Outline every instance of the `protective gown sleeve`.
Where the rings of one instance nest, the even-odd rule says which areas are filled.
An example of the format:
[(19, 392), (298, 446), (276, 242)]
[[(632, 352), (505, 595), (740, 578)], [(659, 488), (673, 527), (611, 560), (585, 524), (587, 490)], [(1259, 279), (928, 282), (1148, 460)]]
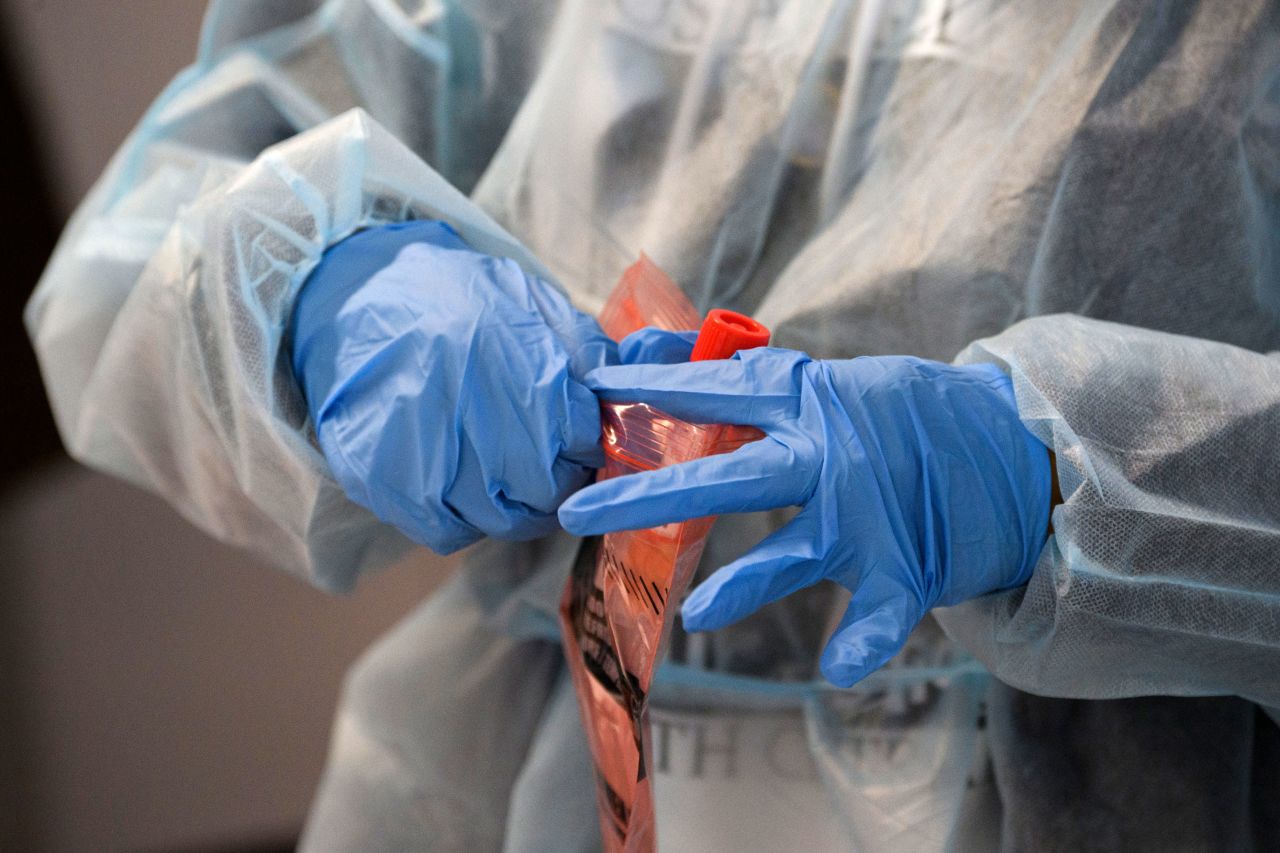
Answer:
[(1184, 695), (1236, 694), (1270, 706), (1280, 706), (1280, 385), (1280, 355), (1253, 352), (1225, 344), (1066, 315), (1025, 320), (996, 337), (975, 342), (957, 357), (960, 362), (992, 361), (1011, 374), (1022, 420), (1055, 454), (1063, 502), (1053, 510), (1051, 536), (1027, 586), (935, 611), (945, 628), (1005, 682), (1032, 693), (1073, 698), (1110, 698), (1153, 694)]
[[(346, 0), (261, 3), (256, 0), (217, 0), (206, 15), (199, 58), (158, 97), (73, 217), (28, 305), (25, 318), (64, 443), (74, 458), (159, 493), (202, 529), (332, 589), (348, 589), (363, 570), (387, 563), (410, 544), (345, 497), (325, 466), (283, 351), (286, 322), (296, 293), (326, 247), (362, 227), (416, 217), (444, 218), (476, 249), (514, 259), (538, 275), (548, 276), (524, 249), (425, 162), (430, 160), (457, 185), (473, 180), (476, 163), (460, 162), (451, 138), (463, 133), (477, 157), (493, 150), (536, 61), (528, 17), (547, 14), (548, 3), (531, 4), (524, 18), (490, 24), (486, 38), (473, 38), (483, 25), (457, 5), (420, 7)], [(457, 96), (460, 83), (445, 72), (466, 58), (459, 41), (500, 47), (504, 61), (485, 65), (489, 76), (471, 81), (505, 93), (503, 103)]]
[[(444, 218), (476, 249), (516, 260), (536, 274), (547, 275), (517, 243), (399, 141), (361, 111), (352, 111), (269, 149), (246, 166), (207, 164), (198, 172), (162, 170), (114, 205), (100, 205), (101, 186), (67, 231), (25, 314), (65, 444), (73, 457), (161, 494), (193, 522), (219, 538), (239, 544), (330, 589), (348, 589), (362, 569), (383, 564), (409, 546), (399, 535), (344, 497), (316, 446), (304, 404), (284, 352), (283, 337), (294, 296), (326, 247), (367, 225), (410, 218)], [(155, 234), (116, 234), (137, 227), (128, 206), (152, 210)]]

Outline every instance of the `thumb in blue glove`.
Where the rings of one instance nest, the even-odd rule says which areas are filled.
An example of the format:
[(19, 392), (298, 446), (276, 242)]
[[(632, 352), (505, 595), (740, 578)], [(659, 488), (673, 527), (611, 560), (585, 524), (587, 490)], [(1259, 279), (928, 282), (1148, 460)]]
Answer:
[(598, 401), (580, 381), (590, 369), (617, 362), (616, 348), (592, 318), (575, 310), (555, 287), (523, 271), (516, 262), (475, 252), (443, 222), (419, 221), (385, 226), (358, 233), (329, 249), (300, 292), (291, 323), (292, 358), (324, 456), (349, 497), (420, 543), (446, 554), (488, 535), (510, 539), (531, 539), (557, 530), (556, 509), (602, 463)]
[[(767, 437), (728, 454), (604, 481), (574, 494), (559, 510), (564, 528), (581, 535), (650, 527), (702, 516), (800, 505), (800, 514), (745, 555), (715, 573), (687, 597), (682, 610), (687, 630), (714, 630), (741, 619), (777, 599), (828, 578), (853, 591), (852, 602), (821, 657), (822, 673), (837, 686), (850, 686), (889, 660), (928, 610), (1025, 583), (1046, 540), (1051, 484), (1047, 450), (1019, 421), (1009, 378), (994, 365), (952, 366), (905, 356), (817, 362), (800, 352), (754, 348), (728, 360), (683, 364), (614, 366), (592, 371), (586, 382), (605, 401), (646, 403), (689, 421), (752, 425)], [(644, 348), (661, 352), (662, 343), (646, 339)]]
[(619, 362), (625, 365), (650, 364), (676, 364), (689, 362), (698, 336), (698, 331), (669, 331), (651, 327), (646, 327), (632, 333), (624, 338), (619, 344)]

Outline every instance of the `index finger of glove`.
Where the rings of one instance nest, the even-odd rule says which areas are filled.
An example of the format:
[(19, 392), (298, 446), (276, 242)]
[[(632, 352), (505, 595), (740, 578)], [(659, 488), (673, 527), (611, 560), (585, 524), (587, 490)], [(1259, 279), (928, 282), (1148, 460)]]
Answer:
[(627, 365), (597, 369), (587, 375), (585, 383), (604, 402), (646, 403), (678, 418), (697, 423), (717, 423), (755, 426), (765, 430), (798, 414), (799, 380), (795, 374), (808, 359), (803, 354), (780, 350), (753, 350), (732, 359), (665, 365)]

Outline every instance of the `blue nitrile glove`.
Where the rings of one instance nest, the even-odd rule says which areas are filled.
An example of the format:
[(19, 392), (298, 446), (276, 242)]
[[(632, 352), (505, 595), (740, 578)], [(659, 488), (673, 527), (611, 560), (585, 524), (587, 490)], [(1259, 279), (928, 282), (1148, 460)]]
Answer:
[(555, 287), (525, 273), (515, 262), (474, 252), (447, 224), (419, 220), (362, 231), (329, 249), (300, 291), (292, 320), (292, 364), (303, 389), (322, 451), (349, 497), (415, 540), (441, 553), (449, 553), (488, 535), (510, 539), (535, 538), (557, 529), (556, 509), (602, 462), (597, 398), (579, 381), (591, 369), (616, 362), (616, 348), (592, 318), (574, 309)]
[(619, 344), (619, 362), (625, 365), (648, 364), (668, 364), (689, 362), (699, 331), (667, 331), (647, 326), (627, 336)]
[[(559, 509), (564, 528), (581, 535), (650, 527), (695, 517), (800, 505), (800, 514), (744, 556), (718, 571), (688, 596), (682, 611), (687, 630), (713, 630), (741, 619), (774, 600), (827, 578), (853, 591), (852, 602), (821, 658), (822, 671), (835, 685), (850, 686), (892, 658), (927, 610), (1026, 583), (1046, 539), (1052, 485), (1047, 450), (1019, 421), (1009, 378), (993, 365), (954, 366), (907, 357), (870, 357), (844, 361), (816, 361), (799, 352), (767, 348), (743, 351), (731, 360), (678, 364), (604, 367), (589, 374), (586, 382), (605, 401), (644, 402), (689, 421), (753, 425), (767, 436), (730, 454), (603, 481), (578, 492)], [(622, 348), (678, 356), (683, 343), (646, 329)]]

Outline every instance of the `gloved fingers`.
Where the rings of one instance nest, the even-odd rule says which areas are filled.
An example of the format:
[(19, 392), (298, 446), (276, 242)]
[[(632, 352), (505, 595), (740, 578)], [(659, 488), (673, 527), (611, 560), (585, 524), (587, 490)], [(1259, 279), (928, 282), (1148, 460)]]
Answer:
[[(507, 540), (526, 540), (546, 536), (558, 529), (558, 521), (553, 510), (555, 499), (549, 486), (534, 494), (529, 493), (529, 484), (514, 478), (495, 477), (494, 464), (502, 461), (493, 459), (484, 437), (464, 436), (459, 441), (456, 477), (442, 500), (442, 509), (454, 514), (487, 536)], [(548, 470), (544, 475), (549, 481), (552, 475)], [(483, 453), (478, 447), (487, 447)]]
[(847, 610), (824, 650), (820, 662), (821, 671), (830, 682), (840, 687), (850, 687), (888, 662), (904, 645), (910, 633), (923, 617), (924, 611), (915, 592), (895, 576), (884, 572), (875, 572), (867, 576), (854, 592)]
[(617, 365), (619, 361), (617, 344), (596, 327), (594, 333), (582, 335), (574, 346), (569, 347), (570, 367), (571, 376), (578, 381), (597, 368)]
[[(561, 503), (589, 481), (593, 471), (605, 463), (600, 441), (600, 410), (596, 398), (586, 387), (572, 379), (562, 362), (558, 368), (550, 363), (543, 372), (530, 375), (516, 373), (517, 384), (482, 396), (504, 402), (504, 410), (486, 406), (467, 407), (463, 457), (477, 469), (470, 490), (471, 497), (462, 507), (464, 517), (493, 537), (509, 539), (526, 539), (546, 535), (560, 528), (556, 512)], [(507, 352), (505, 359), (519, 358), (519, 353)], [(459, 477), (466, 473), (465, 466), (459, 466)]]
[(723, 513), (756, 511), (794, 505), (802, 498), (811, 478), (806, 474), (792, 449), (768, 437), (730, 453), (712, 456), (664, 468), (608, 479), (577, 492), (561, 506), (559, 516), (565, 529), (578, 535), (595, 535), (617, 530), (640, 529)]
[(669, 331), (647, 326), (627, 336), (618, 345), (620, 362), (625, 365), (644, 364), (675, 364), (688, 362), (694, 346), (698, 331)]
[(816, 510), (806, 509), (743, 556), (718, 570), (691, 593), (681, 607), (685, 630), (692, 631), (716, 630), (741, 620), (768, 604), (822, 580), (825, 566), (823, 538)]
[(740, 353), (735, 358), (669, 365), (626, 365), (595, 370), (584, 381), (603, 401), (646, 403), (687, 421), (699, 423), (728, 423), (754, 426), (765, 429), (798, 416), (801, 381), (800, 370), (810, 360), (803, 353), (761, 348)]
[[(571, 377), (565, 387), (565, 411), (560, 420), (562, 446), (559, 455), (560, 459), (577, 466), (592, 469), (602, 468), (605, 461), (604, 452), (601, 446), (601, 426), (599, 405), (594, 393)], [(572, 491), (576, 491), (583, 483), (579, 482)], [(568, 497), (571, 491), (562, 494), (562, 498)]]
[(525, 541), (543, 538), (557, 532), (560, 528), (556, 515), (552, 513), (544, 513), (520, 508), (504, 516), (506, 523), (486, 531), (486, 535), (502, 540), (513, 541)]
[(552, 472), (557, 487), (550, 513), (555, 519), (555, 528), (559, 529), (558, 509), (564, 501), (592, 482), (598, 466), (585, 464), (577, 460), (560, 456), (553, 461)]
[[(411, 539), (445, 556), (482, 539), (486, 533), (458, 512), (456, 499), (465, 488), (477, 467), (473, 463), (467, 472), (460, 472), (461, 461), (451, 447), (448, 454), (457, 464), (440, 464), (445, 455), (443, 440), (422, 444), (412, 453), (406, 453), (403, 434), (393, 422), (384, 433), (386, 445), (399, 451), (394, 457), (375, 448), (366, 453), (343, 442), (339, 423), (331, 423), (319, 436), (334, 474), (352, 500), (368, 509), (382, 521), (396, 527)], [(443, 476), (454, 485), (441, 493)]]

